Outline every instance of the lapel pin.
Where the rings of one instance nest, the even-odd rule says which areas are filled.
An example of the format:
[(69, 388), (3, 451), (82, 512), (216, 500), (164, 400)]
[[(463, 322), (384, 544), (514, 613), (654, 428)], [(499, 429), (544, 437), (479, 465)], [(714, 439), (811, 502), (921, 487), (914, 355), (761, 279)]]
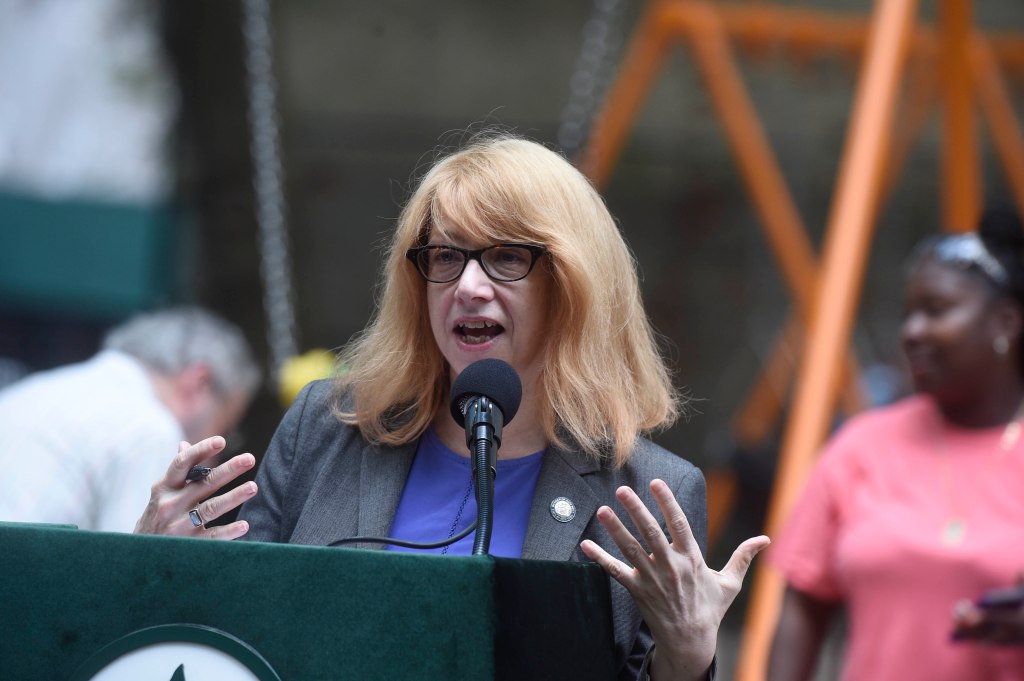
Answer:
[(564, 523), (570, 522), (576, 516), (576, 508), (572, 501), (565, 497), (557, 497), (550, 503), (550, 511), (553, 518), (559, 522)]

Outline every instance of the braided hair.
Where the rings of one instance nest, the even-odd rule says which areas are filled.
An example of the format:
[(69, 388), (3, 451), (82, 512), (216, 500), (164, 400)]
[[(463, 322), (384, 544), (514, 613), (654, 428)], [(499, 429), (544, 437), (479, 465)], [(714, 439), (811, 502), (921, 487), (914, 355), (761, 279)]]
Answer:
[[(990, 277), (986, 277), (998, 295), (1006, 296), (1014, 301), (1024, 317), (1024, 226), (1019, 213), (1009, 205), (1001, 204), (987, 209), (982, 215), (978, 230), (978, 235), (988, 252), (999, 262), (1006, 274), (1005, 281), (993, 281)], [(1021, 352), (1019, 369), (1024, 375), (1024, 352)]]
[(1013, 298), (1024, 311), (1024, 226), (1018, 213), (1009, 206), (1001, 205), (987, 209), (982, 216), (978, 230), (978, 234), (986, 249), (1002, 266), (1006, 273), (1006, 280), (1002, 282), (992, 281), (999, 293)]

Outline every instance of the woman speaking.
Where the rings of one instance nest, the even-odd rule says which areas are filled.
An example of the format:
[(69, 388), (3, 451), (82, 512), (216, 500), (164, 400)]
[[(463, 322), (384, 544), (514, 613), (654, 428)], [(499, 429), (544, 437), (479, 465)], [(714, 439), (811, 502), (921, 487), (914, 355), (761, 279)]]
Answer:
[[(209, 494), (254, 464), (252, 455), (238, 455), (212, 471), (200, 485), (183, 482), (191, 467), (212, 457), (225, 446), (221, 437), (182, 447), (164, 479), (155, 484), (151, 503), (136, 531), (325, 545), (353, 536), (388, 536), (427, 541), (457, 536), (476, 516), (465, 430), (452, 417), (449, 402), (452, 382), (477, 359), (501, 359), (513, 368), (522, 384), (521, 406), (503, 430), (496, 468), (492, 546), (495, 554), (533, 559), (595, 561), (611, 575), (616, 654), (620, 679), (706, 679), (713, 675), (717, 630), (753, 557), (769, 540), (762, 536), (742, 543), (721, 573), (705, 566), (706, 518), (704, 479), (696, 467), (644, 439), (643, 434), (673, 423), (680, 406), (642, 306), (634, 260), (600, 196), (571, 163), (541, 145), (506, 135), (489, 135), (440, 160), (422, 178), (400, 216), (386, 259), (376, 317), (344, 354), (345, 375), (306, 386), (284, 418), (253, 482), (211, 499)], [(244, 503), (237, 522), (207, 529), (204, 523)], [(468, 540), (436, 550), (469, 554)]]

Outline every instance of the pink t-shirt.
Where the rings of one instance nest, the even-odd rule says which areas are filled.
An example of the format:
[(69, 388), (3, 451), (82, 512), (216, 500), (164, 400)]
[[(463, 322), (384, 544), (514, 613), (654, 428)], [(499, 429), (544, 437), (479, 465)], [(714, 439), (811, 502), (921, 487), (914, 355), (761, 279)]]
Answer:
[[(1004, 428), (972, 430), (943, 425), (931, 400), (918, 396), (852, 418), (828, 444), (782, 534), (767, 555), (793, 587), (824, 600), (844, 601), (848, 614), (848, 639), (842, 681), (1004, 681), (1024, 679), (1024, 648), (951, 642), (952, 608), (959, 599), (975, 599), (989, 588), (1011, 586), (1024, 571), (1024, 441), (1005, 453), (999, 445)], [(950, 522), (958, 519), (961, 532), (951, 531)]]

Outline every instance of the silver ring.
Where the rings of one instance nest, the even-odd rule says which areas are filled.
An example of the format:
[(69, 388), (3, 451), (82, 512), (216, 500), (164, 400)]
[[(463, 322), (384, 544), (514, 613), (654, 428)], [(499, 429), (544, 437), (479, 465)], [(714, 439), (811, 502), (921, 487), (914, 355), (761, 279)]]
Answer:
[(198, 506), (189, 511), (188, 515), (194, 527), (204, 527), (204, 521), (200, 514)]

